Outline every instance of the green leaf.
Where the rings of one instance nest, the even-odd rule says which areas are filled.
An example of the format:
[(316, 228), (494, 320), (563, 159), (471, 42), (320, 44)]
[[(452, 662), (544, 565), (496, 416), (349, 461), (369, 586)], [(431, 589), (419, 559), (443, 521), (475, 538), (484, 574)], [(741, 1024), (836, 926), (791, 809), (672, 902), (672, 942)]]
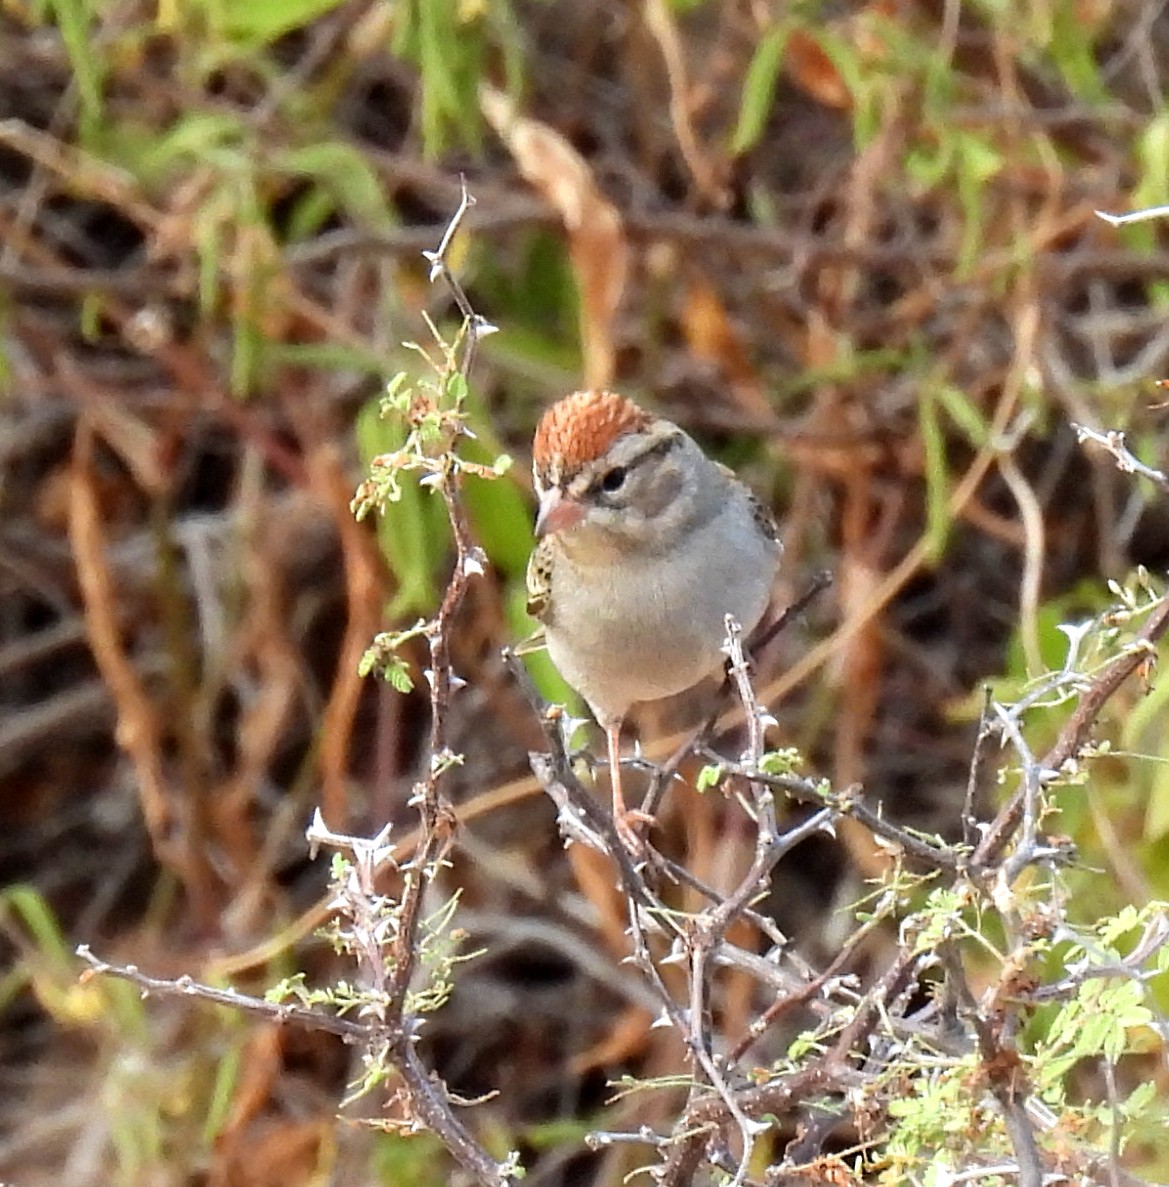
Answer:
[(1144, 798), (1145, 814), (1143, 835), (1145, 840), (1154, 842), (1169, 835), (1169, 758), (1165, 753), (1164, 736), (1165, 713), (1169, 707), (1169, 680), (1159, 679), (1153, 683), (1145, 695), (1136, 701), (1122, 719), (1119, 743), (1122, 750), (1150, 755), (1153, 760), (1136, 771)]
[(337, 204), (333, 196), (323, 186), (313, 186), (300, 195), (294, 197), (287, 218), (286, 240), (293, 243), (303, 242), (311, 239), (321, 232), (336, 209)]
[(922, 189), (932, 189), (940, 185), (949, 174), (955, 155), (955, 147), (952, 137), (944, 136), (938, 142), (916, 143), (909, 147), (905, 160), (906, 172)]
[(1003, 155), (985, 139), (971, 133), (959, 133), (956, 138), (956, 154), (954, 164), (959, 199), (965, 215), (956, 272), (961, 278), (969, 275), (981, 258), (985, 242), (984, 223), (986, 182), (1002, 169)]
[(754, 147), (761, 137), (771, 110), (774, 93), (783, 61), (784, 52), (791, 29), (790, 22), (783, 21), (774, 26), (761, 40), (751, 60), (743, 84), (738, 120), (731, 142), (731, 153), (740, 154)]
[(445, 128), (448, 117), (458, 110), (458, 92), (453, 81), (458, 68), (456, 60), (458, 40), (452, 0), (421, 0), (416, 6), (418, 25), (418, 61), (422, 77), (423, 137), (424, 150), (429, 157), (435, 155), (445, 146)]
[[(534, 540), (532, 527), (533, 519), (528, 500), (516, 482), (509, 479), (489, 480), (472, 475), (465, 479), (463, 488), (466, 507), (475, 538), (485, 550), (492, 564), (502, 573), (511, 577), (523, 577)], [(465, 443), (462, 452), (469, 460), (491, 465), (497, 460), (490, 449), (482, 440)]]
[(883, 116), (878, 91), (881, 75), (871, 69), (862, 59), (854, 42), (847, 37), (824, 25), (806, 26), (804, 31), (817, 43), (839, 75), (854, 102), (853, 119), (853, 139), (858, 148), (866, 147), (880, 131)]
[(141, 175), (147, 182), (162, 182), (177, 167), (185, 167), (196, 162), (203, 162), (213, 152), (225, 148), (241, 151), (247, 138), (247, 130), (242, 119), (233, 114), (216, 111), (196, 111), (182, 115), (168, 131), (142, 147), (137, 165)]
[(309, 23), (339, 6), (342, 0), (246, 0), (246, 2), (232, 2), (224, 4), (219, 31), (232, 39), (255, 45), (265, 44)]
[(798, 773), (803, 764), (803, 758), (799, 750), (793, 747), (767, 751), (759, 758), (759, 769), (765, 774), (776, 776), (790, 775)]
[(210, 1144), (220, 1135), (231, 1113), (243, 1060), (243, 1045), (235, 1042), (216, 1063), (214, 1079), (209, 1098), (205, 1107), (205, 1117), (202, 1129), (204, 1142)]
[(384, 665), (381, 675), (396, 691), (402, 694), (410, 693), (415, 685), (406, 661), (399, 658), (395, 658)]
[(389, 379), (379, 399), (378, 413), (383, 419), (396, 415), (405, 415), (408, 411), (412, 397), (412, 390), (408, 383), (410, 377), (407, 371), (399, 371)]
[(219, 289), (220, 259), (222, 254), (223, 234), (219, 214), (214, 205), (208, 203), (198, 213), (195, 220), (194, 235), (198, 267), (198, 301), (200, 313), (208, 314), (215, 308)]
[(74, 957), (71, 945), (67, 941), (53, 912), (45, 898), (31, 886), (18, 884), (6, 887), (0, 895), (0, 908), (4, 908), (0, 918), (10, 910), (19, 918), (32, 939), (39, 954), (48, 961), (56, 974), (72, 977), (74, 973)]
[(1051, 35), (1047, 41), (1046, 49), (1062, 75), (1070, 91), (1082, 102), (1092, 105), (1106, 104), (1112, 97), (1101, 74), (1100, 65), (1091, 33), (1091, 28), (1078, 14), (1078, 5), (1066, 2), (1053, 5)]
[(453, 371), (445, 379), (445, 394), (450, 403), (456, 407), (461, 407), (468, 399), (468, 385), (466, 377), (461, 371)]
[(78, 979), (78, 960), (51, 906), (39, 891), (29, 885), (15, 884), (0, 890), (0, 931), (15, 931), (14, 917), (27, 935), (28, 955), (9, 973), (0, 979), (0, 1008), (30, 985), (43, 1006), (57, 1019), (72, 1024), (91, 1024), (97, 1021), (115, 1023), (122, 1037), (141, 1035), (144, 1018), (142, 1000), (131, 984), (105, 978), (81, 984)]
[(949, 476), (945, 445), (938, 414), (938, 398), (933, 384), (927, 382), (922, 391), (919, 409), (920, 432), (924, 451), (924, 473), (926, 485), (926, 548), (931, 563), (936, 563), (943, 554), (951, 524), (948, 504), (949, 496)]
[[(382, 551), (399, 585), (389, 610), (391, 616), (428, 612), (436, 605), (438, 596), (437, 573), (449, 549), (446, 515), (443, 502), (419, 487), (416, 481), (406, 480), (401, 485), (401, 498), (385, 507), (377, 520), (377, 532)], [(375, 397), (364, 405), (357, 418), (356, 435), (363, 462), (368, 467), (374, 457), (400, 447), (406, 437), (401, 425), (384, 420), (381, 415), (381, 397)]]
[(85, 0), (50, 0), (47, 8), (55, 17), (69, 60), (73, 83), (80, 106), (81, 139), (88, 143), (98, 131), (102, 117), (105, 57), (95, 51), (92, 32), (93, 6)]
[(984, 417), (961, 389), (953, 385), (943, 382), (936, 385), (933, 390), (938, 401), (955, 425), (961, 429), (968, 442), (975, 448), (981, 448), (987, 441), (989, 434), (989, 427)]
[(326, 141), (282, 152), (274, 159), (276, 167), (292, 175), (306, 175), (312, 177), (329, 193), (334, 196), (342, 210), (371, 227), (384, 230), (394, 226), (393, 214), (386, 200), (381, 181), (365, 157), (355, 148), (341, 141)]
[(366, 350), (360, 343), (321, 342), (303, 343), (274, 342), (269, 345), (268, 354), (273, 361), (333, 371), (344, 369), (372, 375), (381, 375), (384, 369), (384, 359), (370, 350)]
[(387, 1187), (444, 1187), (449, 1181), (447, 1161), (438, 1138), (426, 1131), (407, 1135), (396, 1133), (381, 1135), (375, 1140), (372, 1163), (377, 1182)]
[(1161, 761), (1154, 764), (1153, 774), (1146, 799), (1143, 834), (1146, 841), (1156, 841), (1169, 836), (1169, 762)]
[[(1137, 154), (1141, 173), (1140, 180), (1131, 194), (1129, 205), (1134, 209), (1162, 206), (1169, 202), (1169, 112), (1162, 111), (1149, 120), (1136, 142)], [(1151, 250), (1156, 244), (1157, 234), (1155, 222), (1129, 224), (1118, 232), (1130, 248), (1136, 250)]]
[(700, 794), (717, 787), (722, 778), (723, 772), (720, 765), (706, 765), (700, 771), (695, 782), (695, 790)]

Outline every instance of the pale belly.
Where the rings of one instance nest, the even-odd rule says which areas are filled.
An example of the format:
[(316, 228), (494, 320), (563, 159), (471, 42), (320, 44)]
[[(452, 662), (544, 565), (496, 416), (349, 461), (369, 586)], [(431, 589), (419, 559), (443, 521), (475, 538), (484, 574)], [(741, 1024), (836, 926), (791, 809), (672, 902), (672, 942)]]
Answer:
[[(717, 538), (708, 554), (707, 580), (695, 580), (692, 573), (679, 573), (659, 564), (622, 566), (619, 572), (592, 573), (589, 580), (574, 579), (574, 597), (552, 597), (557, 610), (546, 631), (549, 654), (561, 674), (584, 697), (602, 724), (622, 718), (632, 704), (665, 698), (686, 690), (721, 668), (724, 659), (725, 617), (731, 613), (746, 632), (757, 624), (767, 606), (778, 558), (761, 548), (759, 556), (719, 558)], [(746, 579), (726, 580), (725, 571), (750, 574)]]

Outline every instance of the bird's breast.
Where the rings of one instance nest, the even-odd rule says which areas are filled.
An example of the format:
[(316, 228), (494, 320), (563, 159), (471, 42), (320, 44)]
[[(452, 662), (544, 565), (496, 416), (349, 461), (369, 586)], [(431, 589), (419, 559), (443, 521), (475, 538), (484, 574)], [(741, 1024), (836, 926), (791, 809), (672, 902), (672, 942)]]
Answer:
[(545, 625), (550, 656), (566, 680), (582, 694), (599, 718), (620, 718), (633, 703), (669, 697), (691, 687), (721, 667), (726, 614), (731, 614), (749, 632), (765, 611), (778, 562), (778, 551), (765, 539), (735, 540), (715, 521), (674, 554), (630, 558), (624, 563), (589, 564), (578, 559), (555, 565), (551, 603), (553, 610)]

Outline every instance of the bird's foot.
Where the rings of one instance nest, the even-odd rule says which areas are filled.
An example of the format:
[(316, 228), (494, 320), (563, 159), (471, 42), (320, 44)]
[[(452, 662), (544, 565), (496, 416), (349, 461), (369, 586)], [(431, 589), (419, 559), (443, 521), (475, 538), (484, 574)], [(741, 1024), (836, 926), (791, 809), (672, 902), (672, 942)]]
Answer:
[(637, 809), (624, 808), (614, 813), (614, 821), (618, 835), (626, 849), (635, 857), (643, 857), (646, 852), (646, 843), (636, 830), (639, 825), (651, 826), (656, 822), (653, 815)]

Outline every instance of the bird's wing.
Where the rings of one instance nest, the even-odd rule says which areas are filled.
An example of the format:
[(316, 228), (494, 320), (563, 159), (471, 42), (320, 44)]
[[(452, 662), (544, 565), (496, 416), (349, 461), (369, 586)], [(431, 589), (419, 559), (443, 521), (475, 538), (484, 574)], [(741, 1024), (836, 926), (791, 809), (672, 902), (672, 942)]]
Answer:
[(721, 463), (716, 463), (731, 482), (741, 490), (747, 498), (754, 522), (765, 537), (773, 543), (782, 547), (778, 522), (772, 512), (732, 470)]
[(526, 572), (527, 604), (527, 611), (530, 616), (542, 622), (546, 620), (551, 592), (552, 568), (552, 546), (550, 538), (546, 537), (538, 542), (529, 559)]

